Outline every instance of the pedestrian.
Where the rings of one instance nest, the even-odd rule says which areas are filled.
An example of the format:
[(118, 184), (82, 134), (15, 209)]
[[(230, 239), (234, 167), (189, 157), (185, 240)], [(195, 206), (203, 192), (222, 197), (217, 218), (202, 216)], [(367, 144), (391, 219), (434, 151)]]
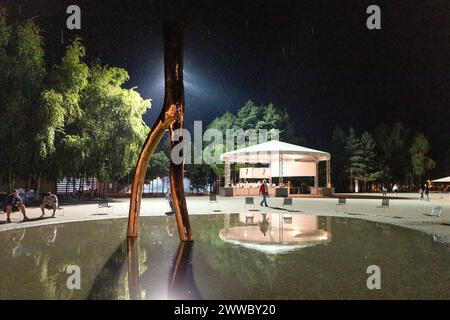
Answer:
[(383, 184), (382, 189), (382, 193), (384, 197), (387, 196), (387, 189), (386, 185)]
[(165, 197), (168, 202), (170, 209), (171, 210), (165, 213), (168, 216), (170, 216), (174, 214), (173, 209), (172, 196), (171, 192), (171, 188), (169, 187), (166, 193)]
[(58, 200), (57, 196), (51, 193), (52, 192), (47, 192), (44, 197), (42, 202), (40, 206), (42, 214), (41, 217), (44, 217), (45, 215), (45, 209), (52, 210), (53, 212), (51, 217), (54, 217), (57, 209), (58, 207)]
[(263, 197), (261, 202), (260, 204), (262, 207), (264, 202), (265, 207), (268, 207), (267, 200), (266, 200), (268, 193), (268, 187), (265, 179), (264, 179), (259, 189), (259, 194)]
[(420, 185), (420, 191), (419, 189), (420, 197), (420, 201), (424, 200), (424, 187), (423, 189), (422, 185)]
[(6, 210), (7, 218), (6, 222), (11, 224), (10, 216), (12, 212), (16, 212), (19, 211), (22, 213), (23, 217), (23, 221), (27, 221), (29, 220), (26, 214), (25, 205), (24, 205), (22, 200), (18, 193), (18, 190), (14, 190), (12, 193), (7, 196), (6, 201)]
[(393, 193), (394, 191), (395, 196), (397, 196), (398, 188), (397, 184), (394, 184), (393, 188), (392, 189)]
[(425, 199), (426, 201), (430, 201), (429, 198), (429, 187), (426, 183), (424, 187)]

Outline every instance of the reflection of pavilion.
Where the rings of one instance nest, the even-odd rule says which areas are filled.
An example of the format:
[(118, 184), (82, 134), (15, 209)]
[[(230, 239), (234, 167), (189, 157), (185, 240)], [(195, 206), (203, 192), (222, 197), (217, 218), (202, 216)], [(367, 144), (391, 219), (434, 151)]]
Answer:
[(239, 218), (240, 222), (245, 224), (245, 226), (229, 227), (226, 222), (225, 228), (220, 231), (219, 236), (224, 241), (244, 247), (257, 250), (270, 254), (275, 254), (282, 253), (320, 244), (325, 244), (331, 242), (331, 217), (326, 217), (325, 229), (321, 229), (320, 218), (316, 216), (294, 214), (272, 213), (240, 213)]

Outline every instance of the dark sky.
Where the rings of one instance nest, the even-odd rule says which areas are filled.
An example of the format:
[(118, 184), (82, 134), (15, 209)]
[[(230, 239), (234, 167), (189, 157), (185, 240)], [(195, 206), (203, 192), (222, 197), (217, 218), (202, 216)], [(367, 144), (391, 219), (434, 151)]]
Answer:
[[(351, 125), (358, 131), (371, 130), (380, 122), (390, 123), (400, 121), (413, 130), (424, 132), (431, 140), (433, 158), (443, 159), (442, 149), (450, 150), (450, 1), (378, 0), (365, 1), (279, 0), (248, 1), (240, 0), (215, 1), (197, 0), (180, 2), (178, 8), (184, 13), (185, 33), (185, 63), (186, 111), (188, 120), (203, 120), (206, 124), (226, 110), (234, 111), (250, 99), (263, 105), (272, 102), (286, 109), (295, 122), (297, 132), (305, 138), (311, 147), (326, 146), (336, 125), (346, 128)], [(0, 4), (6, 4), (13, 19), (23, 19), (35, 16), (39, 25), (44, 29), (49, 64), (59, 59), (68, 40), (76, 34), (81, 35), (87, 47), (89, 57), (100, 57), (104, 63), (126, 68), (132, 77), (128, 86), (136, 86), (144, 97), (153, 99), (152, 109), (145, 117), (150, 126), (161, 108), (163, 95), (162, 8), (161, 1), (29, 0), (0, 0)], [(82, 12), (82, 31), (70, 31), (65, 28), (66, 8), (70, 4), (80, 5)], [(366, 29), (366, 7), (371, 4), (380, 5), (382, 13), (382, 30)], [(439, 173), (450, 175), (448, 163), (440, 163)], [(61, 29), (67, 42), (61, 44)]]

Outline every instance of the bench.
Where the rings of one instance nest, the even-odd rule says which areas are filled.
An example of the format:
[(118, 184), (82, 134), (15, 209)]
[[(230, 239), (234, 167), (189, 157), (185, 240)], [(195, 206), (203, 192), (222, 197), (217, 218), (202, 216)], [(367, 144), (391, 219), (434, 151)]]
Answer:
[(337, 214), (338, 210), (336, 210), (340, 207), (344, 208), (343, 209), (343, 213), (346, 213), (347, 211), (347, 203), (346, 198), (338, 198), (338, 203), (336, 204), (335, 211)]
[(113, 213), (113, 206), (109, 204), (108, 200), (106, 199), (102, 199), (98, 204), (98, 206), (97, 211), (101, 213), (105, 213), (103, 211), (106, 209), (111, 209), (111, 213)]
[(252, 206), (252, 210), (251, 208), (250, 211), (258, 211), (255, 207), (254, 198), (252, 197), (245, 197), (245, 206), (247, 209), (247, 206)]
[[(209, 197), (209, 203), (210, 209), (214, 212), (221, 212), (218, 201), (217, 200), (217, 195), (215, 194), (210, 194)], [(213, 209), (213, 204), (215, 203), (216, 205), (216, 209)]]
[(431, 211), (431, 216), (434, 217), (434, 216), (436, 217), (440, 217), (442, 214), (442, 206), (433, 206), (432, 210)]
[(254, 224), (254, 214), (247, 213), (245, 217), (245, 224)]
[(432, 223), (433, 216), (434, 217), (438, 217), (438, 218), (442, 216), (442, 206), (436, 205), (434, 205), (431, 210), (430, 217), (430, 223)]
[(292, 210), (293, 206), (293, 199), (288, 197), (284, 197), (283, 199), (283, 203), (282, 207), (285, 208), (285, 206), (290, 206)]
[(390, 210), (390, 199), (386, 198), (383, 198), (381, 204), (381, 206), (377, 206), (377, 208), (382, 208), (384, 211), (385, 214), (387, 208), (388, 209)]

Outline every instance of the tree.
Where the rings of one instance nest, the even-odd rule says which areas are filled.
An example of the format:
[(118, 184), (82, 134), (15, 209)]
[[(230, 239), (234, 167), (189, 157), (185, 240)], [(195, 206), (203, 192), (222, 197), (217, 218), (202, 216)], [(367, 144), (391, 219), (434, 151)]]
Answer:
[(142, 116), (150, 106), (150, 100), (144, 100), (135, 88), (129, 89), (121, 88), (129, 78), (128, 73), (122, 68), (103, 66), (98, 61), (90, 68), (89, 84), (80, 97), (83, 113), (80, 119), (83, 127), (83, 138), (87, 140), (89, 158), (86, 164), (86, 171), (100, 179), (111, 178), (117, 180), (127, 175), (136, 163), (138, 155), (149, 129), (143, 121)]
[(286, 142), (295, 142), (299, 139), (295, 135), (294, 126), (293, 122), (289, 119), (289, 115), (271, 103), (266, 106), (262, 105), (258, 106), (250, 100), (245, 105), (238, 110), (233, 127), (235, 129), (241, 129), (245, 131), (249, 129), (264, 129), (268, 130), (268, 139), (272, 139), (272, 133), (274, 129), (279, 130), (279, 139)]
[(361, 163), (362, 159), (361, 152), (361, 145), (360, 141), (356, 135), (353, 128), (350, 128), (346, 140), (345, 149), (347, 161), (346, 166), (346, 170), (348, 175), (349, 183), (349, 191), (353, 193), (353, 179), (359, 176), (361, 171)]
[(0, 124), (0, 144), (7, 147), (0, 149), (0, 179), (8, 180), (9, 188), (13, 187), (15, 177), (28, 180), (27, 189), (30, 189), (33, 181), (38, 190), (41, 175), (52, 180), (65, 176), (71, 178), (95, 177), (99, 179), (113, 179), (118, 180), (125, 176), (132, 170), (142, 144), (149, 130), (142, 118), (144, 114), (151, 105), (150, 100), (144, 100), (135, 88), (128, 89), (124, 87), (130, 76), (124, 69), (105, 66), (98, 60), (89, 67), (84, 61), (86, 50), (79, 38), (75, 38), (67, 47), (61, 60), (47, 72), (44, 59), (44, 41), (38, 26), (31, 19), (13, 26), (7, 25), (5, 10), (0, 7), (0, 110), (2, 117)]
[(393, 183), (401, 182), (405, 182), (407, 178), (409, 166), (409, 155), (408, 151), (409, 141), (409, 129), (405, 128), (401, 123), (394, 123), (390, 129), (389, 134), (384, 144), (384, 148), (385, 152), (384, 157), (385, 157), (387, 166), (389, 170), (389, 174)]
[(360, 156), (361, 156), (357, 178), (363, 181), (364, 185), (364, 190), (367, 191), (367, 183), (372, 181), (376, 181), (381, 175), (381, 171), (378, 170), (376, 163), (375, 143), (371, 135), (366, 131), (362, 135), (360, 141), (360, 147), (361, 151)]
[(211, 170), (210, 166), (209, 166), (205, 164), (191, 164), (187, 166), (186, 171), (186, 176), (190, 179), (190, 183), (193, 188), (196, 189), (196, 190), (198, 194), (200, 189), (202, 189), (203, 190), (210, 182), (212, 174), (212, 170)]
[[(86, 88), (88, 84), (89, 68), (83, 61), (86, 54), (85, 49), (79, 38), (75, 38), (75, 40), (66, 47), (65, 53), (60, 62), (53, 67), (48, 77), (46, 89), (42, 92), (41, 96), (43, 111), (42, 121), (47, 123), (49, 141), (54, 143), (49, 143), (47, 153), (51, 153), (50, 162), (46, 161), (40, 165), (44, 170), (48, 179), (55, 180), (64, 175), (71, 177), (77, 177), (80, 173), (84, 175), (83, 165), (88, 154), (87, 145), (88, 140), (84, 133), (84, 124), (81, 120), (83, 113), (81, 102), (81, 94)], [(58, 149), (58, 154), (53, 152)], [(51, 163), (50, 167), (46, 164)]]
[[(149, 162), (147, 171), (146, 176), (150, 179), (152, 180), (159, 177), (163, 177), (168, 176), (169, 172), (170, 162), (170, 160), (164, 151), (157, 151), (159, 152), (154, 153), (151, 158)], [(152, 191), (153, 189), (153, 183), (152, 185)]]
[(346, 177), (345, 173), (346, 169), (346, 153), (345, 149), (346, 143), (346, 137), (344, 131), (338, 127), (336, 127), (333, 132), (331, 143), (331, 153), (333, 157), (331, 163), (332, 168), (332, 173), (335, 189), (341, 191), (345, 189), (345, 183)]
[(0, 54), (1, 84), (0, 95), (2, 120), (0, 124), (1, 137), (0, 142), (3, 146), (7, 146), (0, 155), (2, 160), (2, 164), (10, 189), (13, 187), (15, 177), (27, 179), (29, 189), (32, 177), (47, 140), (43, 134), (47, 129), (38, 121), (40, 112), (40, 102), (39, 98), (46, 72), (44, 60), (44, 45), (40, 30), (33, 20), (28, 20), (13, 27), (6, 25), (6, 12), (2, 9), (0, 13)]
[[(250, 145), (249, 140), (242, 143), (238, 141), (233, 141), (233, 149), (228, 149), (226, 132), (228, 129), (241, 130), (245, 133), (248, 130), (258, 130), (263, 129), (267, 130), (267, 139), (276, 138), (274, 134), (274, 130), (279, 130), (279, 139), (283, 141), (294, 143), (299, 143), (303, 140), (295, 135), (294, 126), (287, 113), (271, 103), (266, 106), (262, 105), (259, 106), (250, 100), (246, 104), (239, 109), (235, 115), (229, 112), (225, 112), (222, 116), (215, 118), (208, 127), (208, 129), (216, 129), (222, 132), (223, 138), (223, 144), (218, 144), (207, 147), (208, 153), (213, 154), (214, 159), (209, 159), (215, 163), (210, 165), (213, 172), (218, 176), (223, 176), (225, 167), (221, 164), (216, 164), (221, 153)], [(242, 166), (240, 165), (235, 165), (231, 168), (236, 172)]]
[(426, 155), (429, 151), (430, 147), (428, 140), (423, 134), (418, 134), (414, 139), (412, 144), (409, 150), (411, 157), (411, 169), (413, 177), (419, 180), (419, 183), (422, 183), (426, 171), (435, 168), (436, 162)]

